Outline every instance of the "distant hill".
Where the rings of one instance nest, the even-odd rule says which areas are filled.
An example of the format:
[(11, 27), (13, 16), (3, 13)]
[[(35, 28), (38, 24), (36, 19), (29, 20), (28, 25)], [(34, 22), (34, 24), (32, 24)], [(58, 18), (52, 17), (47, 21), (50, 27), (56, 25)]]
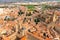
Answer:
[[(43, 2), (43, 1), (57, 1), (57, 0), (0, 0), (0, 3), (4, 3), (4, 2)], [(59, 0), (58, 1), (59, 1)]]

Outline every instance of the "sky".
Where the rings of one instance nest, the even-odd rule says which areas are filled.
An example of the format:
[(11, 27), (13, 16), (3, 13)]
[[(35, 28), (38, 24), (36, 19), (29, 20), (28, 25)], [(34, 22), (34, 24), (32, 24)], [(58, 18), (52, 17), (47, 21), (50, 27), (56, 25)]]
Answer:
[(0, 0), (0, 3), (7, 2), (37, 2), (48, 1), (60, 1), (58, 0)]

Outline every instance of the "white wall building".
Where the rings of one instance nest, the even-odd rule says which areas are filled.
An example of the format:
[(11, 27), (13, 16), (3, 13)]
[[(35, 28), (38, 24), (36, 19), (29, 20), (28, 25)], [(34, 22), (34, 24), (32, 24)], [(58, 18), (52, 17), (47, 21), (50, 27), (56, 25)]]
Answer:
[(5, 8), (0, 8), (0, 14), (2, 14), (4, 9)]

